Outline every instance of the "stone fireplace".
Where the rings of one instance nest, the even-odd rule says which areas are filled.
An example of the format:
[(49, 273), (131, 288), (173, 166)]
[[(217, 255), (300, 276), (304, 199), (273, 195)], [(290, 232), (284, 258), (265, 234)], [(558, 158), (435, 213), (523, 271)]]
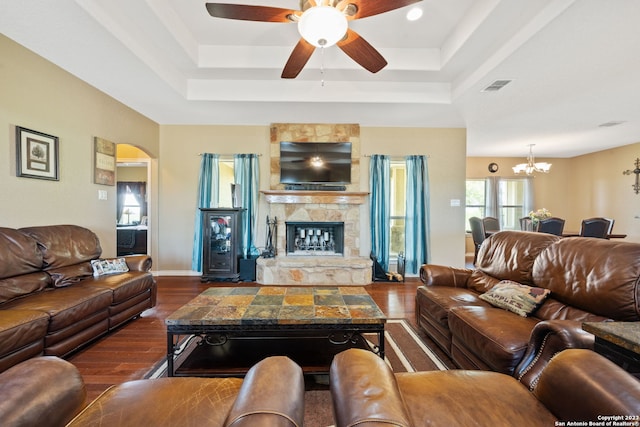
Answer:
[[(329, 285), (365, 285), (371, 283), (372, 263), (368, 256), (360, 256), (360, 241), (361, 207), (367, 203), (368, 192), (359, 192), (360, 162), (359, 126), (350, 124), (339, 125), (317, 124), (272, 124), (271, 129), (271, 189), (262, 192), (269, 207), (269, 218), (277, 218), (278, 229), (275, 238), (277, 253), (275, 258), (261, 258), (257, 259), (256, 282), (263, 284)], [(352, 182), (347, 187), (347, 191), (320, 191), (286, 190), (279, 180), (279, 141), (318, 142), (352, 142)]]

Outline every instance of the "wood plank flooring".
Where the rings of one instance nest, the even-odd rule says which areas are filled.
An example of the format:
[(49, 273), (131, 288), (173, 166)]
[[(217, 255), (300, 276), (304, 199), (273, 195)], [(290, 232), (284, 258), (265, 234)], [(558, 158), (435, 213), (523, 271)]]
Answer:
[[(167, 316), (209, 287), (216, 286), (230, 286), (230, 283), (201, 283), (199, 277), (162, 277), (156, 278), (158, 285), (157, 306), (143, 313), (142, 317), (129, 322), (120, 328), (68, 358), (80, 370), (87, 387), (88, 399), (92, 400), (109, 387), (126, 381), (140, 379), (162, 358), (166, 356), (166, 332), (164, 320)], [(416, 288), (421, 284), (417, 278), (408, 278), (406, 283), (384, 283), (378, 282), (365, 287), (388, 318), (405, 318), (415, 326), (415, 302)], [(236, 286), (256, 286), (252, 283), (241, 283)]]

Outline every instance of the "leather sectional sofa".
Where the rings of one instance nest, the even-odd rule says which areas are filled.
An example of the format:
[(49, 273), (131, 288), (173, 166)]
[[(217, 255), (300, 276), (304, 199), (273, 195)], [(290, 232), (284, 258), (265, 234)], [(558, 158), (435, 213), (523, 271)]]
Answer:
[[(501, 231), (486, 239), (479, 251), (475, 269), (463, 269), (434, 265), (422, 265), (420, 275), (423, 286), (418, 288), (416, 299), (417, 323), (452, 359), (460, 368), (488, 370), (514, 375), (530, 386), (536, 382), (543, 365), (556, 353), (566, 348), (593, 348), (594, 337), (582, 330), (582, 322), (615, 321), (640, 321), (640, 244), (583, 237), (564, 238), (544, 233), (509, 231)], [(543, 296), (526, 317), (504, 308), (495, 301), (488, 302), (483, 298), (515, 283), (528, 291), (529, 295)]]
[(571, 349), (558, 353), (544, 368), (536, 386), (531, 390), (511, 376), (495, 372), (462, 370), (415, 372), (394, 374), (384, 361), (369, 351), (351, 348), (334, 357), (330, 372), (330, 383), (336, 426), (387, 426), (408, 427), (431, 426), (537, 426), (544, 427), (564, 425), (637, 425), (640, 412), (640, 381), (597, 353), (584, 349)]
[(107, 426), (130, 427), (149, 426), (160, 427), (165, 426), (302, 427), (304, 413), (304, 380), (301, 368), (285, 356), (276, 356), (265, 359), (255, 365), (244, 378), (166, 378), (130, 381), (110, 388), (89, 404), (85, 405), (86, 392), (82, 378), (73, 364), (56, 357), (35, 357), (19, 364), (0, 374), (0, 425), (7, 427), (22, 427), (43, 426), (54, 427)]
[(156, 302), (156, 283), (150, 271), (152, 259), (146, 255), (125, 257), (128, 272), (95, 277), (91, 261), (99, 258), (102, 251), (98, 237), (88, 229), (73, 225), (53, 225), (16, 229), (0, 227), (0, 372), (20, 362), (35, 356), (48, 355), (63, 357), (154, 306)]

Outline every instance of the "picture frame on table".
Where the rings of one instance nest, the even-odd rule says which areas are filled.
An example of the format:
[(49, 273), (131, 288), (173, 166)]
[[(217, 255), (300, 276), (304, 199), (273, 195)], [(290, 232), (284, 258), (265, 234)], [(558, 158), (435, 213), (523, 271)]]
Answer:
[(16, 126), (16, 176), (30, 178), (59, 181), (59, 138), (55, 136), (18, 126)]

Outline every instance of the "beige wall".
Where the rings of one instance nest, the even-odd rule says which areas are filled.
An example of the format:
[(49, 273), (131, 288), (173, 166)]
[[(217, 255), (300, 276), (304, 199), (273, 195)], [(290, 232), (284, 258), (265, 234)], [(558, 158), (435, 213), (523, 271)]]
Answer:
[[(161, 218), (159, 242), (161, 248), (158, 261), (163, 274), (189, 271), (191, 267), (191, 244), (193, 240), (200, 153), (209, 152), (222, 154), (243, 153), (257, 153), (262, 155), (260, 161), (261, 189), (269, 189), (269, 127), (235, 126), (161, 126), (161, 141), (160, 206)], [(466, 149), (466, 132), (462, 129), (417, 129), (361, 128), (361, 154), (388, 154), (396, 156), (411, 154), (429, 154), (429, 174), (431, 186), (432, 261), (449, 265), (464, 265), (464, 248), (463, 207), (450, 208), (450, 198), (464, 200), (464, 168)], [(270, 207), (261, 199), (258, 215), (259, 226), (256, 245), (263, 246), (265, 237), (264, 224)], [(368, 157), (361, 158), (360, 190), (368, 191)], [(370, 246), (367, 223), (361, 235), (361, 255), (368, 256)], [(366, 213), (360, 217), (369, 219)]]
[[(156, 158), (159, 153), (159, 128), (157, 124), (5, 37), (0, 34), (0, 151), (0, 226), (18, 227), (64, 223), (81, 225), (96, 231), (101, 241), (104, 256), (115, 256), (115, 232), (116, 187), (93, 184), (93, 139), (97, 136), (118, 143), (137, 145)], [(15, 126), (21, 126), (59, 137), (60, 181), (53, 181), (16, 177), (15, 152)], [(107, 190), (107, 200), (98, 200), (98, 190)]]
[(568, 209), (568, 229), (577, 230), (582, 219), (597, 216), (602, 216), (615, 219), (613, 232), (628, 234), (627, 241), (640, 242), (640, 194), (635, 194), (631, 185), (635, 183), (635, 174), (623, 175), (622, 171), (635, 169), (634, 161), (640, 156), (640, 142), (613, 149), (574, 158), (570, 161), (570, 173), (568, 173), (569, 188), (568, 197), (572, 209)]
[[(183, 274), (191, 270), (192, 246), (196, 214), (197, 190), (201, 153), (215, 153), (219, 154), (250, 153), (260, 154), (260, 182), (264, 189), (268, 188), (269, 176), (269, 126), (190, 126), (168, 125), (161, 126), (160, 137), (161, 142), (159, 186), (161, 190), (159, 197), (160, 219), (158, 241), (160, 249), (156, 264), (163, 274)], [(258, 235), (264, 242), (264, 214), (260, 213)], [(263, 204), (260, 212), (265, 212)]]

